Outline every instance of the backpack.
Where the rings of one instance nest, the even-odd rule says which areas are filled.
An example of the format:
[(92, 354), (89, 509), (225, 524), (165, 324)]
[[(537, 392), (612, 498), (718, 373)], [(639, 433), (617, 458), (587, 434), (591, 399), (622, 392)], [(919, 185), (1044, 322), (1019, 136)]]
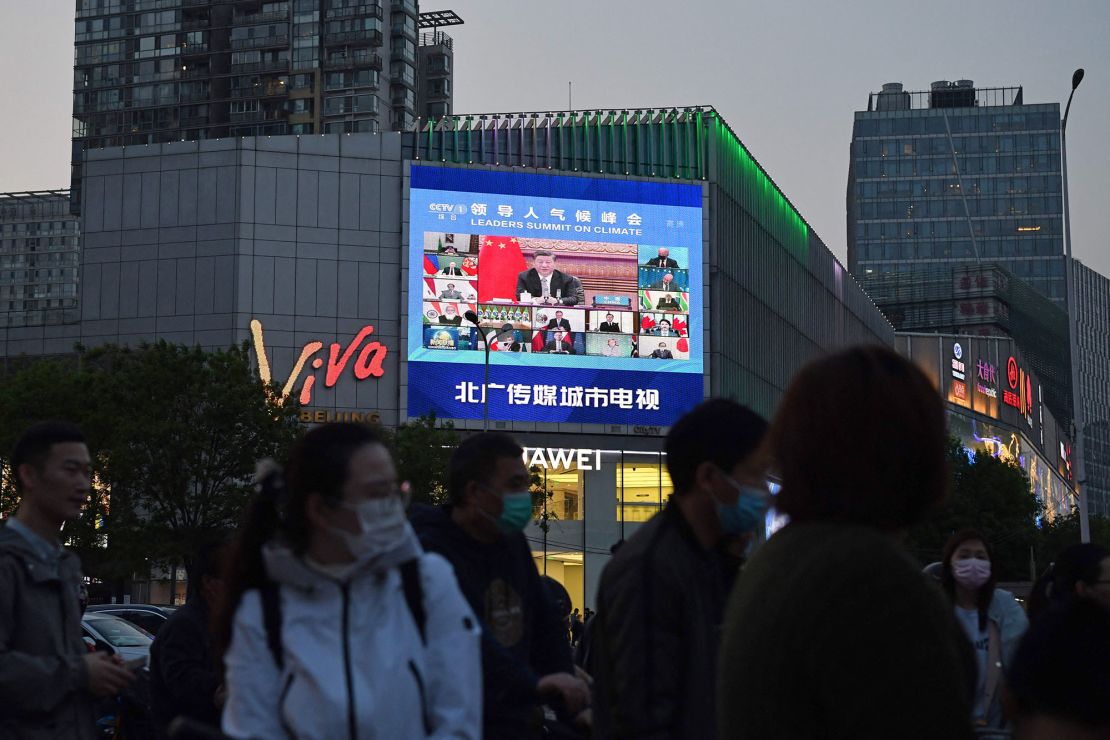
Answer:
[[(282, 623), (279, 584), (268, 580), (260, 587), (260, 592), (263, 616), (263, 624), (266, 634), (268, 647), (278, 668), (283, 668)], [(420, 635), (421, 643), (426, 645), (426, 612), (424, 606), (418, 559), (413, 558), (402, 563), (400, 569), (404, 598)]]

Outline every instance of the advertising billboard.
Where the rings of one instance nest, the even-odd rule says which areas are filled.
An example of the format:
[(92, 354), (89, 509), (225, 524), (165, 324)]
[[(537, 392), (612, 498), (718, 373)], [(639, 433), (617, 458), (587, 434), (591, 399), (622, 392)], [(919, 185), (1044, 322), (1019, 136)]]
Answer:
[[(702, 188), (695, 185), (412, 165), (409, 195), (408, 293), (408, 414), (480, 420), (487, 399), (489, 419), (501, 420), (667, 426), (703, 399)], [(484, 385), (486, 345), (490, 350), (488, 387)]]

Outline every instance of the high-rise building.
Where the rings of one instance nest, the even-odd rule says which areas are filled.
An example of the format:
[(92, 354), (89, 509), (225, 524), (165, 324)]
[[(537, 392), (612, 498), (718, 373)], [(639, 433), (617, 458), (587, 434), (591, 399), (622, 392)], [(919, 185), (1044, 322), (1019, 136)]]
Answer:
[(0, 329), (69, 323), (79, 320), (77, 303), (79, 248), (79, 221), (69, 212), (69, 191), (65, 190), (0, 193)]
[(1110, 279), (1077, 261), (1075, 265), (1075, 281), (1078, 372), (1080, 396), (1083, 407), (1084, 437), (1083, 441), (1085, 486), (1091, 513), (1110, 517)]
[(928, 92), (904, 92), (901, 83), (887, 83), (879, 93), (870, 94), (867, 110), (855, 113), (847, 193), (848, 259), (849, 269), (866, 288), (870, 280), (892, 273), (906, 273), (996, 262), (1064, 309), (1066, 305), (1060, 154), (1059, 104), (1025, 104), (1021, 88), (977, 88), (968, 80), (934, 82)]
[[(85, 149), (186, 140), (268, 135), (336, 133), (400, 130), (410, 127), (425, 106), (450, 106), (451, 38), (433, 30), (435, 53), (419, 53), (420, 11), (416, 0), (77, 0), (75, 43), (72, 179), (74, 209), (79, 210), (82, 154)], [(429, 72), (438, 96), (425, 105), (418, 90), (418, 60), (425, 57), (437, 67)], [(429, 13), (440, 26), (461, 23), (452, 12), (453, 22), (438, 20), (442, 12)]]

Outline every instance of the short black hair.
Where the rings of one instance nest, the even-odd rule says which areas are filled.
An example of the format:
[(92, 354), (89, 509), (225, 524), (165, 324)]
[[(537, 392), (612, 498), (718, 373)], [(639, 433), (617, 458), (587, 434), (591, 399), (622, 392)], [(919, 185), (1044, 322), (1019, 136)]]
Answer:
[(487, 481), (498, 460), (505, 458), (521, 458), (523, 449), (510, 434), (502, 432), (482, 432), (469, 437), (458, 446), (449, 460), (447, 474), (448, 494), (450, 502), (454, 504), (461, 503), (468, 483)]
[(727, 472), (751, 455), (760, 445), (767, 430), (768, 423), (753, 411), (730, 399), (719, 398), (705, 401), (679, 419), (670, 430), (664, 442), (667, 468), (678, 496), (694, 488), (697, 467), (706, 460)]
[(543, 256), (547, 256), (552, 257), (554, 260), (556, 257), (555, 253), (549, 250), (538, 250), (533, 253), (533, 258)]
[(18, 472), (19, 467), (24, 464), (30, 464), (37, 469), (41, 469), (55, 444), (68, 443), (78, 443), (87, 444), (86, 437), (79, 427), (67, 421), (53, 420), (36, 423), (26, 430), (15, 445), (11, 458), (12, 472), (17, 491), (23, 492), (23, 483)]

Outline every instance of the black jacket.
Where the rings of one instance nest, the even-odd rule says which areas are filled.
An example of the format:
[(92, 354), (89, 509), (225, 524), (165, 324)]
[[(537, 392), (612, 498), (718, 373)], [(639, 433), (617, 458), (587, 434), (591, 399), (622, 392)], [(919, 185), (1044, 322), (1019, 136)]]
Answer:
[(411, 522), (426, 550), (440, 554), (452, 564), (462, 593), (482, 623), (483, 724), (485, 740), (528, 740), (539, 737), (539, 701), (535, 689), (539, 677), (552, 673), (573, 671), (566, 626), (544, 588), (526, 540), (522, 534), (507, 535), (494, 543), (482, 543), (471, 538), (450, 518), (450, 507), (418, 506), (411, 513)]
[(657, 256), (649, 260), (645, 265), (652, 267), (661, 267), (678, 268), (678, 262), (672, 258), (665, 258)]
[(616, 322), (603, 322), (598, 326), (598, 331), (603, 332), (618, 333), (621, 331), (620, 324)]
[[(551, 275), (549, 287), (551, 298), (559, 297), (559, 302), (564, 305), (577, 305), (585, 302), (583, 287), (579, 279), (555, 269)], [(523, 292), (528, 292), (534, 300), (542, 297), (542, 281), (535, 267), (519, 273), (515, 290), (515, 294), (518, 301)]]
[(592, 669), (595, 682), (595, 736), (615, 740), (712, 740), (715, 736), (716, 658), (724, 609), (738, 564), (717, 551), (705, 551), (673, 501), (630, 537), (602, 572), (587, 672)]
[(220, 723), (220, 713), (215, 704), (214, 696), (219, 684), (219, 677), (214, 660), (209, 629), (209, 611), (199, 598), (193, 597), (186, 605), (175, 611), (160, 629), (150, 649), (150, 698), (152, 719), (161, 737), (165, 737), (165, 730), (171, 720), (182, 715), (218, 728)]

